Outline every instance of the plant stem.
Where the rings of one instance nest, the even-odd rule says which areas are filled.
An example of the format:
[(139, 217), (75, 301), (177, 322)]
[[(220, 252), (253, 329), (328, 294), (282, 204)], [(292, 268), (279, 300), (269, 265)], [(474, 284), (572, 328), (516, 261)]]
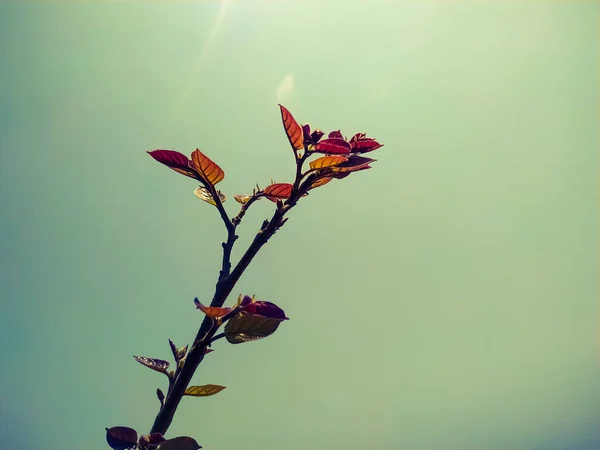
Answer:
[[(210, 190), (228, 232), (227, 242), (223, 243), (223, 258), (222, 267), (211, 304), (215, 307), (221, 307), (250, 263), (259, 251), (282, 225), (282, 220), (287, 212), (295, 205), (303, 193), (299, 188), (302, 175), (302, 165), (307, 157), (306, 151), (302, 158), (297, 161), (296, 177), (292, 193), (285, 203), (285, 207), (276, 209), (271, 219), (265, 222), (244, 254), (232, 271), (230, 259), (231, 251), (237, 237), (235, 233), (237, 224), (229, 219), (213, 186)], [(165, 434), (171, 424), (178, 406), (198, 366), (204, 358), (206, 349), (211, 342), (218, 328), (210, 317), (205, 316), (192, 345), (185, 358), (185, 362), (169, 389), (167, 396), (155, 419), (151, 432)]]

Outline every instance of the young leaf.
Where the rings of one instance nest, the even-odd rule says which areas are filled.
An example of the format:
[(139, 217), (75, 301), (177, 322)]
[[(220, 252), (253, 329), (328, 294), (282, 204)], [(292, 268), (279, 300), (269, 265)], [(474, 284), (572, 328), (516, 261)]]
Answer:
[(324, 156), (316, 159), (310, 163), (310, 169), (318, 169), (325, 168), (338, 165), (347, 161), (349, 159), (344, 156), (328, 155), (330, 156)]
[(157, 397), (159, 400), (162, 406), (164, 404), (165, 396), (161, 389), (159, 388), (157, 388), (156, 394), (157, 392)]
[(314, 152), (327, 154), (332, 155), (345, 155), (351, 153), (351, 148), (350, 144), (343, 139), (339, 138), (329, 138), (320, 141), (314, 148)]
[(167, 440), (160, 443), (156, 450), (197, 450), (202, 448), (193, 438), (189, 437), (179, 437)]
[(288, 320), (283, 310), (272, 302), (264, 301), (254, 301), (244, 306), (243, 305), (243, 310), (250, 314), (257, 315), (264, 317), (272, 318), (282, 320)]
[(334, 178), (330, 177), (322, 177), (320, 178), (319, 178), (311, 184), (309, 189), (313, 189), (324, 185), (331, 181)]
[(189, 166), (190, 161), (188, 157), (176, 151), (170, 150), (156, 150), (147, 152), (151, 157), (175, 171), (191, 178), (198, 179), (198, 174), (193, 170)]
[(138, 356), (134, 356), (135, 360), (141, 364), (151, 369), (161, 373), (167, 374), (167, 369), (169, 366), (169, 362), (164, 360), (150, 358)]
[(245, 204), (250, 200), (251, 196), (247, 195), (241, 195), (237, 194), (233, 196), (236, 201), (241, 204)]
[(283, 320), (246, 313), (241, 313), (240, 315), (229, 320), (225, 327), (225, 336), (228, 341), (233, 344), (237, 344), (262, 339), (267, 337), (275, 332)]
[(224, 171), (215, 163), (206, 156), (197, 148), (192, 154), (192, 166), (201, 176), (206, 182), (215, 185), (219, 182), (224, 179)]
[(304, 147), (303, 133), (304, 134), (302, 127), (298, 124), (292, 115), (285, 107), (280, 104), (279, 106), (281, 111), (282, 120), (286, 134), (291, 145), (293, 149), (298, 150), (302, 150)]
[(166, 441), (164, 437), (161, 433), (152, 433), (145, 435), (141, 436), (139, 440), (139, 447), (143, 448), (152, 449), (156, 449), (159, 443)]
[(275, 202), (279, 199), (287, 199), (291, 194), (294, 185), (287, 183), (276, 183), (268, 186), (263, 191), (268, 199)]
[(224, 386), (209, 384), (201, 386), (193, 386), (189, 387), (185, 390), (184, 395), (192, 396), (197, 397), (203, 397), (215, 395), (227, 387)]
[(208, 316), (212, 318), (217, 318), (222, 317), (229, 313), (232, 309), (228, 307), (210, 307), (204, 306), (196, 297), (194, 301), (196, 305), (197, 309), (199, 309), (203, 312)]
[(361, 156), (355, 155), (351, 155), (346, 162), (342, 163), (337, 166), (330, 168), (331, 172), (338, 173), (353, 172), (370, 168), (370, 164), (376, 160), (368, 158)]
[(375, 139), (371, 138), (367, 138), (365, 133), (357, 133), (351, 138), (349, 142), (352, 148), (352, 153), (365, 153), (373, 151), (383, 146), (382, 144), (378, 143)]
[[(213, 197), (208, 190), (204, 187), (199, 187), (194, 190), (195, 196), (208, 203), (216, 207), (216, 203)], [(216, 191), (222, 204), (228, 199), (221, 191)]]
[(106, 439), (108, 444), (112, 449), (117, 450), (122, 450), (135, 449), (137, 441), (137, 432), (133, 429), (128, 427), (118, 426), (116, 427), (106, 428)]

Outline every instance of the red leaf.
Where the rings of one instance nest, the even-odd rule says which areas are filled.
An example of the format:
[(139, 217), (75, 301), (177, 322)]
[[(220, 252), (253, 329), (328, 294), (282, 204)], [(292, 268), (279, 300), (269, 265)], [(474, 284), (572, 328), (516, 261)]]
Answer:
[(190, 161), (188, 157), (176, 151), (170, 150), (154, 150), (147, 153), (157, 161), (169, 167), (175, 171), (191, 178), (198, 179), (198, 175), (189, 166)]
[(108, 444), (112, 449), (117, 450), (122, 450), (131, 449), (136, 447), (137, 439), (137, 432), (133, 429), (128, 427), (118, 426), (116, 427), (106, 428), (106, 439)]
[(252, 314), (270, 318), (284, 320), (288, 320), (283, 310), (272, 302), (264, 301), (254, 301), (244, 307), (245, 311)]
[(263, 191), (268, 199), (275, 202), (279, 199), (288, 199), (292, 192), (293, 185), (288, 183), (276, 183), (266, 187)]
[(223, 180), (225, 175), (222, 169), (215, 163), (206, 156), (197, 148), (192, 154), (192, 162), (191, 166), (200, 174), (203, 180), (210, 184), (215, 185), (222, 180)]
[(320, 153), (335, 155), (345, 155), (351, 153), (351, 148), (350, 144), (343, 139), (339, 138), (329, 138), (320, 141), (315, 147), (314, 151)]
[(366, 137), (365, 133), (358, 133), (353, 136), (349, 142), (352, 148), (352, 152), (359, 153), (366, 153), (377, 149), (383, 146), (382, 144), (378, 143), (375, 139)]
[(343, 135), (342, 135), (340, 130), (336, 130), (338, 131), (333, 131), (328, 134), (328, 138), (335, 138), (344, 139)]
[(318, 158), (311, 162), (310, 163), (310, 169), (320, 169), (338, 165), (347, 161), (349, 159), (345, 156), (333, 155), (329, 155), (331, 156), (326, 156)]
[(300, 150), (304, 148), (303, 130), (300, 126), (296, 121), (292, 115), (285, 107), (280, 104), (279, 106), (281, 111), (282, 120), (286, 134), (291, 145), (295, 150)]

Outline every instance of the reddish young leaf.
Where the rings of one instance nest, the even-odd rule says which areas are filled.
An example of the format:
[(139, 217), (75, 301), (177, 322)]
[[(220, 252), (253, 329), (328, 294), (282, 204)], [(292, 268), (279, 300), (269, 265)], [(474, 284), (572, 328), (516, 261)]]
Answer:
[(133, 429), (128, 427), (117, 426), (117, 427), (106, 428), (106, 439), (108, 444), (112, 449), (116, 450), (120, 450), (135, 449), (138, 440), (137, 436), (137, 432)]
[(334, 155), (330, 155), (315, 159), (314, 161), (310, 162), (310, 169), (319, 169), (338, 165), (347, 161), (349, 159), (344, 156)]
[(275, 202), (279, 199), (288, 199), (292, 192), (293, 185), (288, 183), (276, 183), (266, 187), (263, 191), (268, 199)]
[(310, 145), (314, 145), (319, 142), (319, 141), (322, 137), (324, 134), (320, 129), (316, 129), (311, 133), (310, 125), (309, 124), (305, 124), (302, 128), (303, 128), (303, 132), (304, 140), (305, 143)]
[(166, 374), (169, 366), (169, 362), (164, 360), (150, 358), (138, 356), (134, 356), (135, 360), (141, 364), (149, 368), (158, 372)]
[(340, 130), (336, 130), (338, 131), (333, 131), (328, 134), (328, 138), (337, 138), (345, 140)]
[(282, 120), (286, 134), (291, 145), (295, 150), (300, 150), (304, 148), (303, 130), (300, 126), (296, 121), (292, 115), (285, 107), (280, 104), (279, 106), (281, 112)]
[(196, 170), (201, 177), (208, 183), (215, 185), (225, 178), (224, 171), (215, 163), (206, 156), (197, 148), (192, 154), (192, 162), (191, 167)]
[(215, 395), (227, 387), (224, 386), (209, 384), (208, 385), (198, 386), (193, 386), (189, 387), (185, 390), (184, 395), (199, 397), (203, 397)]
[(367, 138), (365, 133), (357, 133), (351, 138), (349, 142), (352, 148), (352, 153), (365, 153), (373, 151), (383, 146), (382, 144), (378, 143), (375, 139), (371, 138)]
[(351, 148), (350, 144), (343, 139), (339, 138), (329, 138), (320, 141), (315, 147), (314, 152), (315, 152), (333, 155), (345, 155), (351, 153)]
[(169, 167), (173, 170), (191, 178), (198, 179), (198, 175), (189, 166), (190, 161), (188, 157), (176, 151), (170, 150), (155, 150), (147, 152), (149, 155), (159, 162)]
[(208, 316), (212, 318), (217, 318), (222, 317), (229, 313), (232, 309), (228, 307), (210, 307), (204, 306), (197, 298), (193, 301), (196, 305), (197, 309), (199, 309), (203, 312)]
[(282, 320), (288, 320), (283, 310), (272, 302), (264, 301), (253, 301), (244, 307), (244, 311), (255, 315)]

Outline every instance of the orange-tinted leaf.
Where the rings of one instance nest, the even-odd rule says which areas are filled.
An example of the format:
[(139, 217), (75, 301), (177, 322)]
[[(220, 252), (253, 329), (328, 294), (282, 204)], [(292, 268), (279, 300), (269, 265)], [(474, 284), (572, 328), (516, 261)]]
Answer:
[[(216, 203), (213, 197), (208, 190), (204, 187), (199, 187), (194, 190), (194, 194), (199, 198), (204, 201), (216, 207)], [(221, 191), (216, 191), (222, 204), (228, 199)]]
[(314, 152), (327, 154), (334, 155), (345, 155), (351, 153), (351, 148), (350, 144), (343, 139), (339, 138), (329, 138), (320, 141), (314, 148)]
[(347, 161), (348, 159), (347, 157), (336, 155), (330, 155), (315, 159), (314, 161), (310, 162), (310, 169), (319, 169), (338, 165)]
[(197, 450), (202, 448), (197, 442), (196, 440), (190, 437), (185, 436), (183, 437), (178, 437), (161, 442), (155, 450)]
[(121, 450), (132, 449), (136, 448), (137, 438), (137, 432), (133, 429), (128, 427), (118, 426), (116, 427), (106, 428), (106, 439), (108, 444), (112, 449), (117, 450)]
[(232, 309), (228, 307), (210, 307), (204, 306), (196, 297), (194, 301), (196, 307), (206, 314), (208, 316), (214, 318), (222, 317), (229, 313)]
[(322, 186), (326, 184), (332, 180), (334, 178), (328, 177), (321, 177), (311, 184), (310, 189), (314, 189), (314, 188)]
[(250, 200), (251, 196), (247, 195), (241, 195), (237, 194), (233, 196), (236, 201), (241, 204), (245, 204)]
[(188, 157), (176, 151), (170, 150), (155, 150), (147, 152), (151, 157), (175, 171), (191, 178), (198, 179), (198, 175), (189, 166), (190, 161)]
[(141, 364), (149, 368), (158, 372), (166, 374), (167, 369), (169, 366), (169, 362), (164, 360), (157, 359), (138, 356), (134, 356), (135, 360)]
[(303, 129), (296, 121), (292, 115), (285, 107), (280, 104), (279, 106), (281, 111), (282, 120), (286, 134), (291, 145), (295, 150), (300, 150), (304, 148)]
[(211, 384), (200, 386), (193, 386), (189, 387), (185, 390), (184, 395), (199, 397), (203, 397), (215, 395), (227, 387)]
[(293, 185), (288, 183), (276, 183), (266, 187), (263, 192), (264, 192), (268, 199), (275, 202), (279, 199), (288, 199), (292, 192)]
[(224, 179), (224, 171), (215, 163), (206, 156), (197, 148), (192, 154), (192, 166), (202, 177), (205, 181), (215, 186), (219, 182)]

